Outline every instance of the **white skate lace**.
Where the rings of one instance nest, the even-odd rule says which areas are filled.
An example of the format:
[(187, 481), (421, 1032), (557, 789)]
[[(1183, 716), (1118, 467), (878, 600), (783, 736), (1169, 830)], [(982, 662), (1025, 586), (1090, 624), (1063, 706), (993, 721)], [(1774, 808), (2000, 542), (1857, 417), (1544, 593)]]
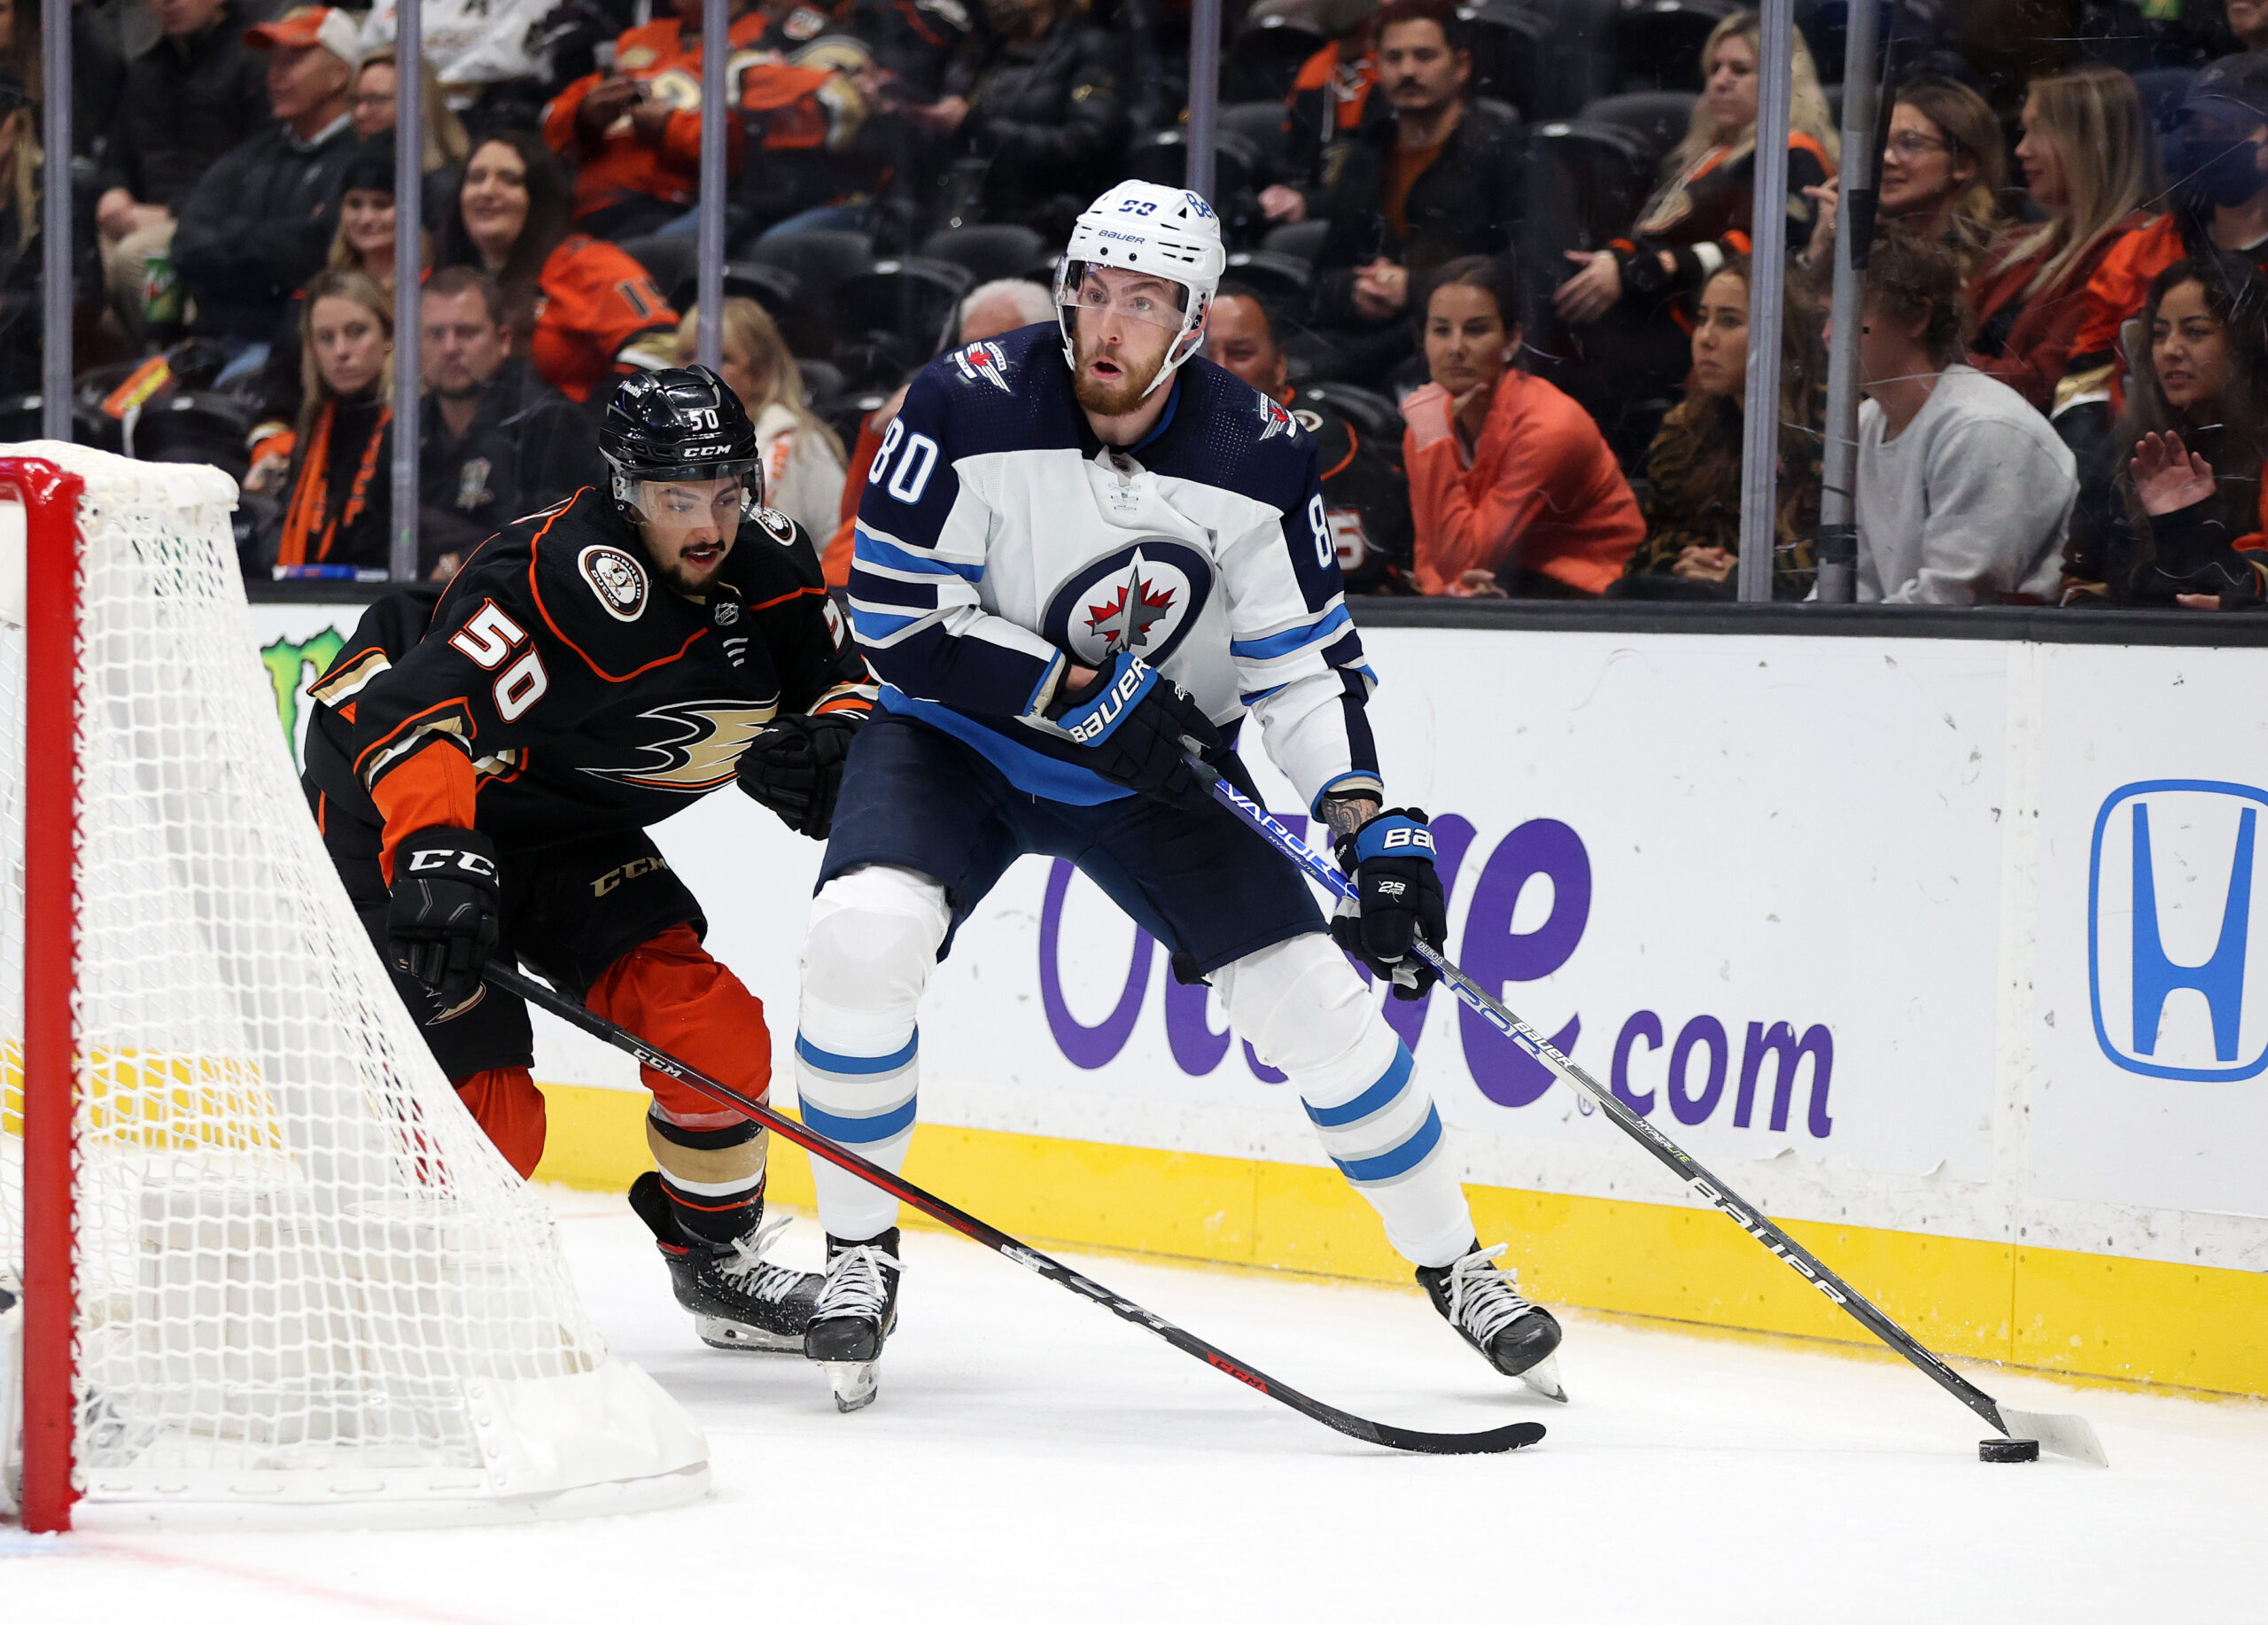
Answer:
[(718, 1273), (761, 1302), (781, 1302), (792, 1295), (803, 1279), (803, 1272), (765, 1262), (764, 1254), (792, 1219), (784, 1216), (761, 1226), (754, 1234), (733, 1239), (734, 1258), (719, 1261)]
[(902, 1263), (887, 1250), (878, 1246), (855, 1246), (838, 1254), (832, 1259), (812, 1316), (814, 1320), (839, 1317), (851, 1317), (879, 1321), (889, 1302), (883, 1270), (902, 1270)]
[(1518, 1291), (1517, 1270), (1498, 1271), (1492, 1261), (1507, 1251), (1507, 1244), (1501, 1243), (1464, 1255), (1451, 1265), (1449, 1281), (1449, 1309), (1451, 1320), (1468, 1330), (1484, 1348), (1507, 1326), (1533, 1311), (1534, 1306)]

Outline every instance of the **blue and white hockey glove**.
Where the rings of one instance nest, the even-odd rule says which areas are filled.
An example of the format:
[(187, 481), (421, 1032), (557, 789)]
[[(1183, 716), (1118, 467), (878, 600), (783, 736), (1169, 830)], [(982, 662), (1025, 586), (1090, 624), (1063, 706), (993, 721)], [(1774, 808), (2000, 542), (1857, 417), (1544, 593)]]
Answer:
[(1121, 653), (1077, 696), (1058, 696), (1045, 712), (1053, 725), (1091, 753), (1087, 765), (1102, 776), (1138, 792), (1190, 809), (1211, 804), (1209, 784), (1200, 777), (1187, 758), (1218, 747), (1219, 732), (1186, 691), (1130, 653)]
[(1355, 912), (1335, 914), (1331, 927), (1333, 938), (1344, 951), (1362, 960), (1378, 978), (1390, 982), (1396, 999), (1411, 1001), (1422, 998), (1439, 976), (1433, 968), (1409, 952), (1414, 937), (1439, 950), (1446, 940), (1446, 905), (1435, 865), (1435, 850), (1425, 812), (1416, 808), (1398, 808), (1379, 812), (1337, 843), (1336, 853), (1342, 870), (1355, 880), (1358, 900)]

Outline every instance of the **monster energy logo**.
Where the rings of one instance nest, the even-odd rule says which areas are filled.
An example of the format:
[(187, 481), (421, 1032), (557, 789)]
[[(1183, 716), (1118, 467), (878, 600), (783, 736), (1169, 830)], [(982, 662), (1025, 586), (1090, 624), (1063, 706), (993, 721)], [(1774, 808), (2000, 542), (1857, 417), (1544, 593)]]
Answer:
[(335, 627), (326, 627), (300, 641), (282, 637), (262, 647), (260, 654), (275, 691), (280, 726), (293, 753), (295, 766), (303, 765), (303, 723), (307, 711), (307, 688), (325, 671), (345, 646), (344, 634)]

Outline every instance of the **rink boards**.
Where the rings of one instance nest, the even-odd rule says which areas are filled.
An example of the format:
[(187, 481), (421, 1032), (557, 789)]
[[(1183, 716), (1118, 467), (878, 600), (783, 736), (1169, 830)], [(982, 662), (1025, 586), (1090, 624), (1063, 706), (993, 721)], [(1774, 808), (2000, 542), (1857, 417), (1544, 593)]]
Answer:
[[(2253, 858), (2268, 797), (2268, 753), (2253, 711), (2262, 651), (1990, 640), (1371, 626), (1364, 636), (1383, 681), (1372, 711), (1393, 796), (1433, 812), (1449, 894), (1452, 956), (1582, 1064), (1930, 1341), (1951, 1352), (2078, 1373), (2256, 1394), (2268, 1383), (2268, 886)], [(1068, 867), (1026, 859), (963, 929), (924, 1007), (922, 1124), (908, 1172), (948, 1197), (1029, 1237), (1375, 1279), (1403, 1276), (1367, 1211), (1325, 1164), (1291, 1092), (1222, 1028), (1217, 1007)], [(1850, 1341), (1866, 1335), (1525, 1058), (1438, 992), (1423, 1007), (1389, 1006), (1450, 1126), (1485, 1240), (1506, 1240), (1537, 1296), (1603, 1310)], [(768, 1004), (778, 1053), (791, 1037), (796, 943), (819, 851), (735, 796), (716, 796), (656, 832), (710, 913), (711, 945)], [(620, 1189), (644, 1163), (641, 1092), (625, 1061), (561, 1028), (544, 1028), (537, 1060), (552, 1106), (546, 1177)], [(287, 725), (353, 607), (260, 604), (253, 613)], [(780, 1151), (772, 1189), (781, 1201), (810, 1199), (801, 1154)], [(1298, 801), (1261, 766), (1271, 806)]]

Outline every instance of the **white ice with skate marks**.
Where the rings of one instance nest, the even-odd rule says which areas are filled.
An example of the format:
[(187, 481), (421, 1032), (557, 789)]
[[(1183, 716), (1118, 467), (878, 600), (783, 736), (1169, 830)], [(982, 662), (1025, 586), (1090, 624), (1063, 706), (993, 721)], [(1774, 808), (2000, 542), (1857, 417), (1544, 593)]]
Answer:
[[(717, 1494), (680, 1511), (546, 1527), (409, 1534), (35, 1539), (0, 1529), (0, 1619), (39, 1623), (117, 1617), (254, 1625), (384, 1620), (475, 1625), (615, 1625), (670, 1613), (734, 1621), (1328, 1621), (1871, 1622), (2221, 1621), (2258, 1618), (2262, 1515), (2268, 1511), (2268, 1406), (2071, 1388), (1992, 1370), (1979, 1380), (2015, 1405), (2086, 1411), (2118, 1465), (2108, 1473), (2062, 1461), (1988, 1467), (1975, 1458), (1983, 1425), (1903, 1364), (1643, 1330), (1572, 1315), (1563, 1356), (1573, 1403), (1554, 1406), (1491, 1374), (1410, 1292), (1084, 1256), (1066, 1261), (1283, 1380), (1367, 1416), (1445, 1430), (1542, 1420), (1550, 1437), (1507, 1458), (1407, 1458), (1336, 1436), (959, 1237), (909, 1232), (900, 1329), (884, 1355), (879, 1402), (852, 1417), (836, 1414), (822, 1376), (796, 1359), (711, 1352), (695, 1342), (643, 1231), (616, 1198), (554, 1191), (579, 1286), (615, 1350), (649, 1370), (709, 1433)], [(800, 1219), (781, 1243), (785, 1263), (817, 1265), (818, 1227)]]

